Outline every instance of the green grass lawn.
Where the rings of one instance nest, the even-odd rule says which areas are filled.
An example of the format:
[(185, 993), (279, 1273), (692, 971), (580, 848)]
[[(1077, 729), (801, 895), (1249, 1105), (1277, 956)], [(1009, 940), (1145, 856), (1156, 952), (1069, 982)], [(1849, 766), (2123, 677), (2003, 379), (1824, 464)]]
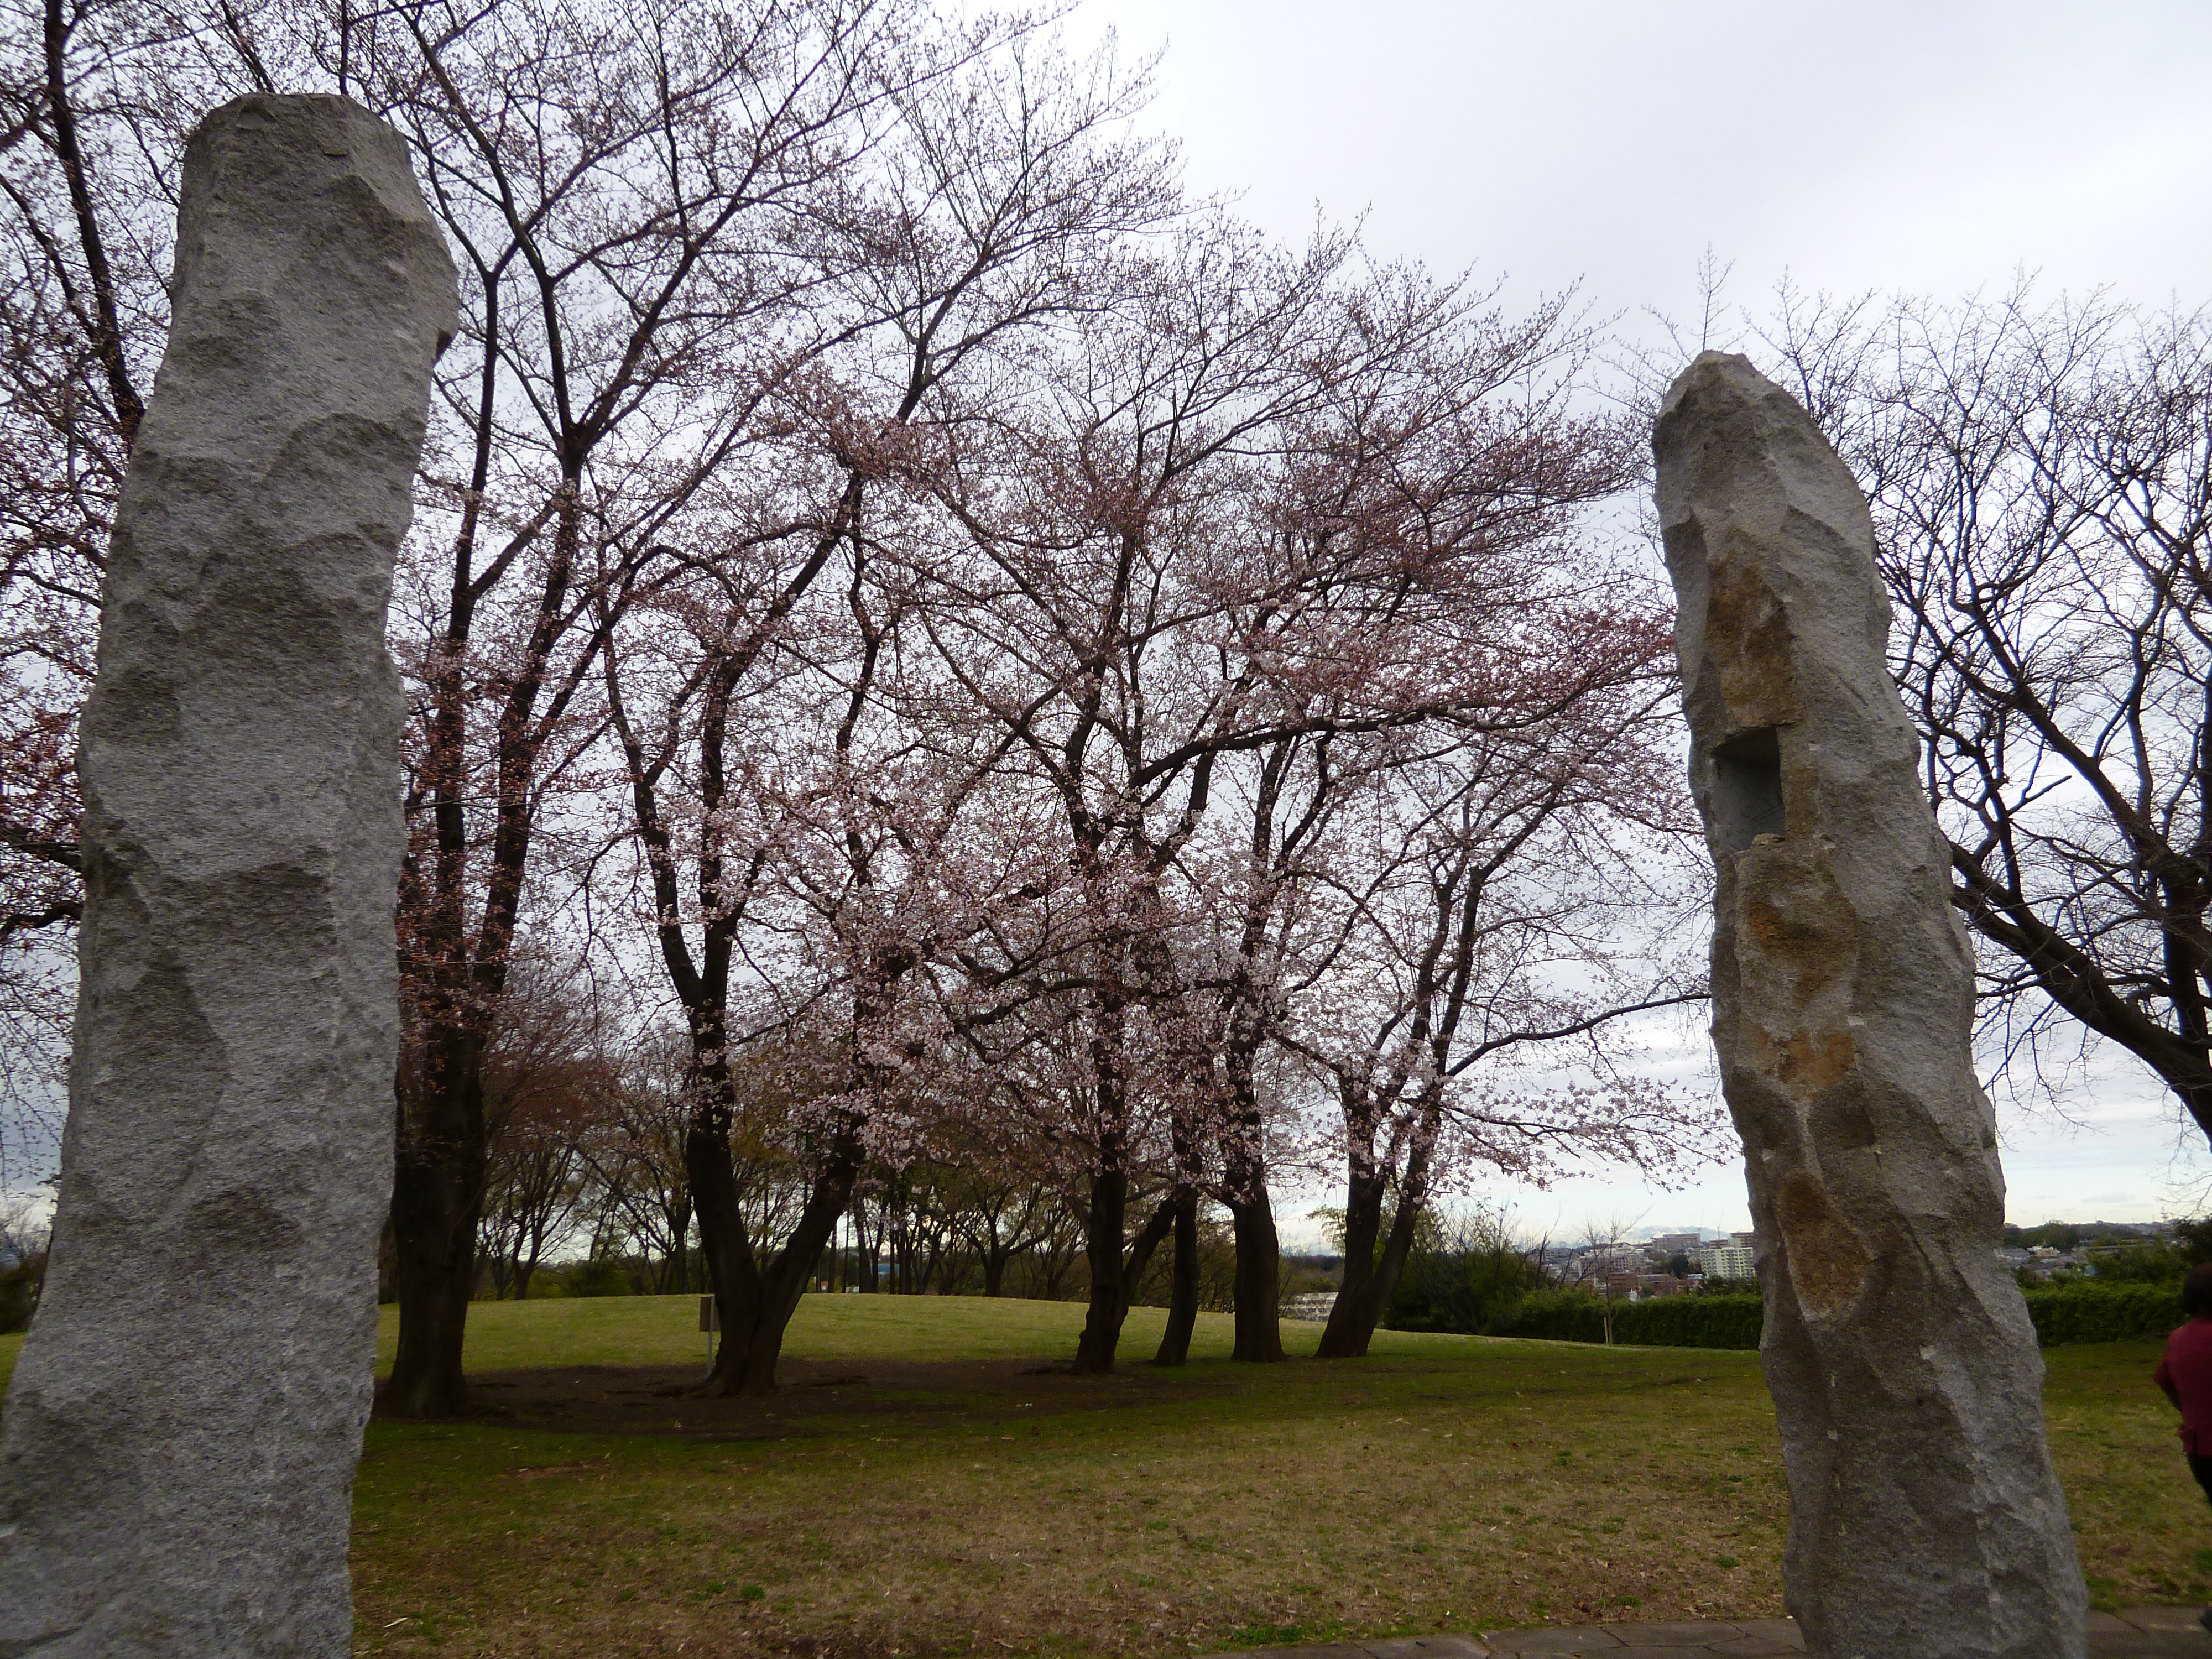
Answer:
[[(1111, 1384), (957, 1363), (1064, 1358), (1082, 1319), (1073, 1304), (819, 1296), (803, 1303), (787, 1351), (798, 1358), (879, 1373), (866, 1388), (792, 1387), (735, 1428), (703, 1433), (684, 1400), (637, 1390), (640, 1432), (558, 1432), (495, 1418), (447, 1425), (372, 1424), (356, 1499), (357, 1651), (475, 1655), (803, 1654), (811, 1659), (915, 1659), (938, 1655), (1191, 1655), (1259, 1643), (1627, 1617), (1662, 1619), (1776, 1613), (1785, 1498), (1770, 1407), (1753, 1355), (1380, 1334), (1368, 1361), (1232, 1366), (1226, 1319), (1203, 1319), (1192, 1367), (1176, 1374), (1133, 1364)], [(2102, 1604), (2212, 1597), (2212, 1514), (2185, 1475), (2167, 1406), (2148, 1385), (2154, 1342), (2050, 1350), (2046, 1411), (2093, 1593)], [(477, 1304), (471, 1320), (471, 1372), (647, 1364), (696, 1366), (703, 1356), (692, 1297)], [(1133, 1313), (1124, 1357), (1148, 1354), (1163, 1316)], [(1292, 1352), (1310, 1354), (1319, 1328), (1287, 1326)]]
[[(790, 1328), (786, 1353), (842, 1361), (1062, 1358), (1072, 1353), (1085, 1314), (1082, 1304), (1000, 1299), (811, 1295), (803, 1298)], [(697, 1330), (697, 1297), (614, 1297), (475, 1303), (471, 1309), (464, 1364), (471, 1373), (532, 1366), (705, 1363), (707, 1339)], [(1164, 1327), (1164, 1310), (1139, 1307), (1128, 1316), (1122, 1357), (1144, 1359), (1154, 1350)], [(1376, 1348), (1402, 1353), (1462, 1353), (1470, 1338), (1382, 1331)], [(1232, 1348), (1231, 1322), (1225, 1315), (1201, 1316), (1191, 1348), (1193, 1360), (1226, 1360)], [(1319, 1323), (1285, 1322), (1285, 1346), (1293, 1353), (1311, 1355), (1322, 1329)], [(388, 1373), (397, 1341), (397, 1310), (380, 1310), (379, 1376)]]

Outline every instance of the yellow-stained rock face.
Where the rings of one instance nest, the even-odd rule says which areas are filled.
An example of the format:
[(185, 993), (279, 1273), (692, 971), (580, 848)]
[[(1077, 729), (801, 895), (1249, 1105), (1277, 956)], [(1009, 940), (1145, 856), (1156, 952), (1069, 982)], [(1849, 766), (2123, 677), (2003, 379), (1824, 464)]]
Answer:
[(1865, 1240), (1810, 1172), (1799, 1168), (1778, 1183), (1772, 1210), (1780, 1237), (1784, 1263), (1801, 1307), (1814, 1320), (1830, 1320), (1854, 1307), (1865, 1286), (1873, 1256)]
[(1802, 717), (1790, 666), (1790, 641), (1785, 609), (1765, 581), (1757, 560), (1747, 555), (1741, 537), (1730, 537), (1735, 556), (1712, 566), (1705, 611), (1705, 636), (1712, 644), (1712, 659), (1719, 670), (1722, 696), (1740, 729), (1775, 726)]
[(1838, 885), (1825, 850), (1815, 837), (1799, 836), (1759, 845), (1730, 855), (1737, 969), (1757, 1007), (1792, 1014), (1784, 1029), (1793, 1033), (1809, 1026), (1845, 1030), (1858, 972), (1859, 919)]

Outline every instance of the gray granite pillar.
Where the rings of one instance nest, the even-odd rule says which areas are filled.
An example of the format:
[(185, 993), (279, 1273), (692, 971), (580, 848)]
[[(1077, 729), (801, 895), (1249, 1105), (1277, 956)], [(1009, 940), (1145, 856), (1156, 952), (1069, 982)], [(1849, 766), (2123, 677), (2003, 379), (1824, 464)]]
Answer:
[(351, 1485), (372, 1389), (376, 1239), (389, 1194), (398, 1012), (393, 914), (400, 852), (400, 685), (384, 642), (386, 605), (424, 429), (431, 366), (455, 320), (455, 275), (398, 134), (343, 99), (254, 95), (209, 116), (185, 155), (171, 337), (123, 491), (106, 574), (96, 684), (81, 726), (85, 896), (79, 1005), (51, 1273), (0, 1419), (0, 1654), (51, 1656), (342, 1656), (351, 1649), (348, 1544)]
[(1996, 1257), (2003, 1204), (1992, 1113), (1972, 1064), (1971, 951), (1948, 900), (1949, 861), (1917, 773), (1917, 742), (1884, 664), (1890, 611), (1875, 566), (1870, 515), (1853, 478), (1801, 408), (1741, 357), (1705, 354), (1674, 382), (1656, 422), (1657, 499), (1678, 608), (1677, 641), (1692, 744), (1692, 779), (1717, 871), (1712, 1027), (1726, 1097), (1744, 1146), (1766, 1310), (1760, 1357), (1778, 1409), (1791, 1498), (1784, 1589), (1813, 1653), (1857, 1659), (2046, 1659), (2083, 1652), (2084, 1590), (2040, 1414), (2041, 1364), (2021, 1294)]

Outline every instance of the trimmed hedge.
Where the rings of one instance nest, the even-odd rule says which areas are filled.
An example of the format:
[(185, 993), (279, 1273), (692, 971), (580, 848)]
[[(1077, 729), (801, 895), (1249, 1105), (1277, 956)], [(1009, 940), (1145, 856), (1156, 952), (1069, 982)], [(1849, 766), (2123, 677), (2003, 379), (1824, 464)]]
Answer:
[(2178, 1285), (2136, 1282), (2108, 1284), (2081, 1283), (2028, 1289), (2024, 1293), (2041, 1346), (2048, 1346), (2165, 1335), (2184, 1322)]
[(1757, 1349), (1763, 1316), (1763, 1300), (1754, 1294), (1674, 1295), (1643, 1301), (1616, 1309), (1615, 1332), (1619, 1341), (1638, 1345), (1729, 1349)]
[[(2177, 1285), (2140, 1283), (2079, 1283), (2027, 1290), (2024, 1296), (2041, 1346), (2163, 1336), (2183, 1322)], [(1615, 1302), (1614, 1339), (1624, 1345), (1755, 1350), (1763, 1317), (1763, 1301), (1755, 1294), (1678, 1295), (1636, 1302)], [(1489, 1328), (1491, 1335), (1601, 1343), (1604, 1331), (1603, 1308), (1596, 1297), (1577, 1290), (1534, 1292)]]
[(1543, 1340), (1602, 1343), (1604, 1335), (1602, 1307), (1596, 1297), (1583, 1291), (1550, 1290), (1532, 1292), (1488, 1328), (1491, 1334)]
[[(1613, 1310), (1615, 1340), (1624, 1345), (1752, 1349), (1758, 1346), (1763, 1304), (1756, 1295), (1673, 1296), (1636, 1302), (1616, 1300)], [(1492, 1334), (1558, 1340), (1602, 1342), (1604, 1328), (1603, 1306), (1597, 1297), (1574, 1290), (1534, 1292), (1489, 1328)]]

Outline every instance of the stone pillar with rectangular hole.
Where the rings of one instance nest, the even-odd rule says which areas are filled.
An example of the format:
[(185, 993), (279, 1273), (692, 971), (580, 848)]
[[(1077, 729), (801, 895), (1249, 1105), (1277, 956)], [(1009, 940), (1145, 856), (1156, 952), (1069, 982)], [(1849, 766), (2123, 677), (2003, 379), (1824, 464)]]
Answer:
[(1784, 1591), (1813, 1653), (1869, 1659), (2062, 1659), (2084, 1651), (2085, 1593), (2041, 1418), (2042, 1364), (2021, 1293), (1997, 1257), (2003, 1199), (1992, 1110), (1973, 1066), (1972, 953), (1949, 901), (1949, 860), (1918, 777), (1917, 741), (1885, 665), (1889, 608), (1876, 568), (1870, 514), (1851, 476), (1801, 407), (1740, 357), (1706, 353), (1677, 379), (1656, 421), (1657, 501), (1678, 606), (1677, 641), (1692, 745), (1692, 779), (1717, 875), (1712, 966), (1713, 1031), (1727, 1102), (1744, 1145), (1765, 1310), (1760, 1357), (1777, 1407), (1790, 1496)]
[(123, 488), (106, 574), (95, 685), (80, 727), (84, 897), (78, 1010), (50, 1273), (0, 1419), (0, 1654), (77, 1659), (178, 1656), (337, 1656), (350, 1652), (349, 1497), (374, 1379), (376, 1239), (390, 1193), (398, 1012), (393, 916), (401, 851), (401, 688), (384, 636), (396, 551), (409, 523), (434, 359), (455, 325), (455, 274), (398, 134), (343, 98), (253, 95), (224, 106), (195, 132), (184, 159), (170, 338)]

